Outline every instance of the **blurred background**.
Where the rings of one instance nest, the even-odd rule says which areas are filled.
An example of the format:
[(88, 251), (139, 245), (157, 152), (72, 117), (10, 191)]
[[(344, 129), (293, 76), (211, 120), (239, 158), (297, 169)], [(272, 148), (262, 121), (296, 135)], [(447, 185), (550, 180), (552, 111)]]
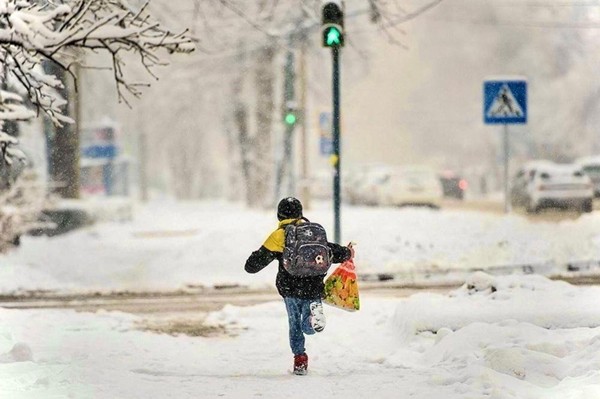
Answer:
[[(222, 198), (244, 201), (253, 206), (270, 206), (274, 200), (274, 187), (283, 149), (286, 74), (293, 73), (294, 103), (300, 115), (293, 130), (293, 158), (283, 177), (281, 195), (298, 193), (307, 186), (314, 197), (328, 196), (332, 170), (326, 146), (330, 138), (331, 86), (330, 50), (320, 47), (319, 2), (218, 2), (154, 0), (148, 5), (154, 17), (175, 30), (187, 27), (198, 42), (193, 55), (173, 55), (168, 66), (155, 69), (157, 80), (147, 76), (131, 61), (131, 79), (150, 83), (139, 99), (129, 99), (129, 107), (119, 100), (112, 71), (96, 69), (111, 66), (108, 57), (88, 55), (83, 63), (97, 68), (79, 68), (77, 89), (68, 94), (78, 120), (75, 128), (80, 138), (81, 196), (125, 195), (145, 199), (160, 195), (179, 199)], [(351, 179), (355, 171), (375, 166), (426, 165), (438, 173), (453, 174), (468, 182), (469, 194), (479, 196), (502, 191), (502, 127), (483, 124), (482, 85), (488, 76), (515, 75), (526, 77), (529, 87), (529, 123), (510, 127), (511, 174), (529, 159), (545, 159), (563, 163), (600, 153), (598, 127), (599, 87), (592, 78), (600, 65), (596, 49), (600, 24), (600, 3), (593, 1), (408, 1), (390, 4), (357, 0), (347, 0), (345, 27), (347, 43), (341, 54), (342, 178)], [(52, 126), (40, 119), (19, 127), (19, 137), (37, 172), (48, 179)]]

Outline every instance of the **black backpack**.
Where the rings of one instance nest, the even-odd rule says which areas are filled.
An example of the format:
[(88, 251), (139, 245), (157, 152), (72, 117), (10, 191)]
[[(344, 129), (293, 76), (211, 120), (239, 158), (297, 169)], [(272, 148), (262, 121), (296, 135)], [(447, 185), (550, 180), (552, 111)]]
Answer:
[(320, 224), (310, 222), (307, 218), (302, 218), (304, 222), (290, 224), (285, 226), (285, 243), (283, 253), (283, 265), (286, 271), (292, 275), (297, 276), (312, 276), (325, 275), (332, 264), (332, 254), (328, 242), (325, 230)]

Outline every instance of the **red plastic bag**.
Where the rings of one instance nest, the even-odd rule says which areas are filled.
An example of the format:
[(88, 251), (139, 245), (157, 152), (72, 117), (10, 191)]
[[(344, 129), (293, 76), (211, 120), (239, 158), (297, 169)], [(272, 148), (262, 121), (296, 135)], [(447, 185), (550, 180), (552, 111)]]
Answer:
[(329, 305), (348, 311), (356, 311), (360, 309), (359, 292), (353, 258), (339, 265), (325, 281), (325, 286), (323, 298), (323, 302)]

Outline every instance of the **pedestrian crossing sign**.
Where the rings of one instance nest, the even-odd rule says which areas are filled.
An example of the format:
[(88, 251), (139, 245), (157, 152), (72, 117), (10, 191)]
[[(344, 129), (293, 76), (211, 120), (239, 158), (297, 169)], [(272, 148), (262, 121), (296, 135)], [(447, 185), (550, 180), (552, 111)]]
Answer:
[(484, 83), (484, 122), (487, 124), (523, 124), (527, 123), (527, 82), (524, 80), (502, 79), (495, 80), (486, 80)]

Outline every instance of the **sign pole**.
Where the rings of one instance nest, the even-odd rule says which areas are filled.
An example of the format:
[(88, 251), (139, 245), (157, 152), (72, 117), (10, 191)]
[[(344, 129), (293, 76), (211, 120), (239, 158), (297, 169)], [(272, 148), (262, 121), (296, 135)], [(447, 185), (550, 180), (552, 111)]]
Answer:
[(334, 239), (336, 243), (341, 244), (341, 234), (340, 211), (341, 195), (340, 184), (341, 180), (340, 171), (340, 77), (339, 58), (340, 48), (337, 46), (333, 46), (332, 49), (333, 72), (332, 76), (333, 90), (332, 96), (333, 102), (333, 110), (332, 114), (333, 118), (333, 155), (332, 159), (334, 163), (333, 197), (334, 205)]
[(508, 124), (526, 124), (528, 112), (527, 101), (527, 80), (522, 77), (500, 77), (498, 78), (488, 79), (484, 81), (483, 100), (484, 105), (483, 110), (484, 123), (489, 124), (503, 124), (504, 176), (504, 213), (511, 213), (511, 199), (509, 175), (510, 159), (510, 148)]
[(504, 209), (505, 214), (511, 212), (509, 177), (509, 170), (510, 150), (509, 141), (508, 124), (504, 123), (503, 125), (504, 141), (504, 202), (505, 200)]

